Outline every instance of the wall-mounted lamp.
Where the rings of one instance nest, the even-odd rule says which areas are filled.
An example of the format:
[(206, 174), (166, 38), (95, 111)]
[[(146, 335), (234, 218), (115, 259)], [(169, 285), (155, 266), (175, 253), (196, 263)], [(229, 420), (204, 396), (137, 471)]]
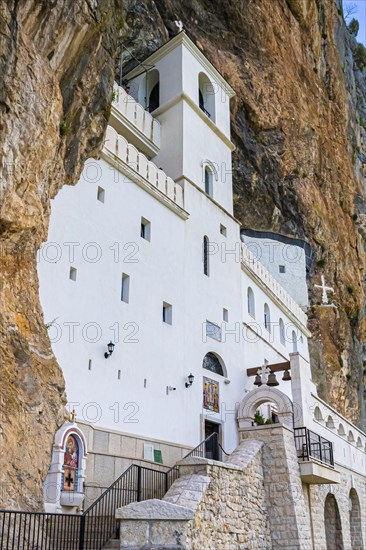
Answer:
[(110, 341), (107, 346), (108, 352), (106, 352), (105, 351), (104, 356), (106, 359), (110, 357), (112, 354), (114, 350), (115, 344), (111, 341)]
[(194, 375), (190, 374), (187, 378), (188, 378), (188, 382), (185, 383), (185, 387), (187, 388), (191, 387), (194, 381)]

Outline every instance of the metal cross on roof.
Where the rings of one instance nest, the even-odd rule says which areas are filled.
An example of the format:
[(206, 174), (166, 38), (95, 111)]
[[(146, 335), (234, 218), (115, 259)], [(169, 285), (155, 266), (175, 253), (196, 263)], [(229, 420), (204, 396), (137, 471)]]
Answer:
[(323, 305), (327, 305), (329, 303), (328, 296), (327, 292), (334, 292), (334, 289), (331, 287), (326, 286), (324, 277), (322, 274), (321, 278), (322, 284), (320, 285), (314, 285), (315, 289), (316, 288), (322, 289), (322, 303)]

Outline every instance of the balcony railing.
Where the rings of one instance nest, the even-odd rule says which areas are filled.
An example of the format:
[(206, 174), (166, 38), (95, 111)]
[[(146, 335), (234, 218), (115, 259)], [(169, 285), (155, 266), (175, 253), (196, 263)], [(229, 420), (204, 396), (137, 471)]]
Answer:
[(245, 265), (259, 278), (260, 278), (269, 289), (301, 323), (305, 328), (307, 325), (307, 316), (306, 314), (295, 301), (284, 289), (260, 262), (244, 243), (242, 243), (242, 247), (241, 262)]
[(132, 144), (129, 144), (125, 138), (117, 133), (110, 125), (107, 129), (104, 147), (114, 155), (124, 164), (139, 175), (174, 202), (179, 207), (184, 208), (184, 199), (182, 186), (174, 182), (172, 178), (168, 177), (164, 171), (160, 169), (143, 154), (136, 149)]
[(294, 430), (296, 448), (298, 459), (302, 461), (309, 461), (314, 460), (318, 462), (329, 466), (334, 467), (333, 445), (331, 442), (305, 427), (301, 427)]
[(125, 88), (118, 86), (115, 82), (114, 89), (114, 95), (113, 106), (137, 128), (143, 134), (158, 147), (160, 147), (160, 122), (156, 119), (146, 110), (131, 96), (123, 89)]

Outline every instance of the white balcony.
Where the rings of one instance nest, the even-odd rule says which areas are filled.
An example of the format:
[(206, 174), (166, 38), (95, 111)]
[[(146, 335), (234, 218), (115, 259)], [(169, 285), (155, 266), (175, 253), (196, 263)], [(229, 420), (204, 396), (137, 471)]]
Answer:
[(242, 265), (248, 268), (250, 272), (254, 274), (261, 282), (263, 286), (270, 291), (275, 298), (280, 303), (306, 328), (307, 324), (307, 315), (288, 293), (284, 289), (253, 254), (243, 242), (242, 245), (242, 252), (241, 257)]
[(174, 210), (182, 217), (187, 219), (188, 215), (184, 210), (184, 192), (182, 186), (169, 177), (164, 171), (160, 169), (142, 153), (138, 151), (134, 145), (130, 143), (122, 136), (118, 134), (114, 128), (108, 125), (103, 150), (104, 154), (110, 162), (114, 163), (119, 170), (129, 176), (132, 180), (169, 207)]
[(136, 146), (146, 154), (150, 158), (154, 157), (159, 151), (160, 147), (160, 122), (156, 119), (137, 102), (132, 96), (128, 95), (126, 91), (115, 83), (114, 88), (114, 98), (112, 104), (111, 118), (110, 123), (116, 130), (119, 134), (124, 136), (128, 142)]

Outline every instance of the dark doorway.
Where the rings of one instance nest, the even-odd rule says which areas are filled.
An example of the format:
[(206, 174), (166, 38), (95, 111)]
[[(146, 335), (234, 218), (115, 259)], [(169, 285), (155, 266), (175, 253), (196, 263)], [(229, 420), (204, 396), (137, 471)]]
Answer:
[(220, 436), (220, 424), (219, 424), (205, 420), (205, 439), (210, 438), (205, 445), (205, 457), (209, 459), (220, 460), (220, 450), (219, 446)]

